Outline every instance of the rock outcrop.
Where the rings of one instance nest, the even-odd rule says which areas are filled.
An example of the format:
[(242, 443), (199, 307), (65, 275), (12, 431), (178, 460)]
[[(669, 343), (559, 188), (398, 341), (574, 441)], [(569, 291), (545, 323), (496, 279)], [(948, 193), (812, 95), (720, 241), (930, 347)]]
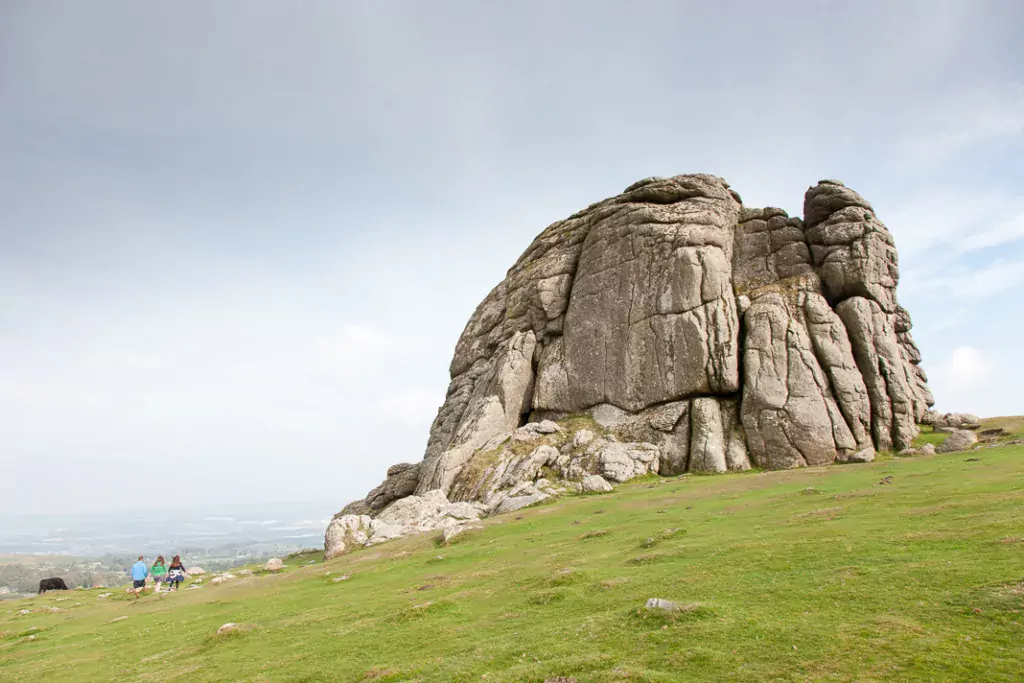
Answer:
[(448, 392), (433, 424), (422, 463), (392, 466), (384, 483), (341, 512), (328, 530), (327, 549), (370, 544), (411, 526), (389, 520), (410, 501), (435, 496), (426, 527), (451, 526), (437, 510), (460, 502), (475, 505), (479, 516), (513, 510), (566, 491), (596, 492), (636, 476), (786, 468), (872, 460), (876, 450), (907, 450), (933, 403), (908, 314), (897, 302), (898, 264), (893, 236), (862, 197), (837, 181), (825, 180), (807, 190), (802, 220), (776, 208), (748, 208), (722, 178), (702, 174), (646, 179), (545, 229), (477, 308), (456, 345)]

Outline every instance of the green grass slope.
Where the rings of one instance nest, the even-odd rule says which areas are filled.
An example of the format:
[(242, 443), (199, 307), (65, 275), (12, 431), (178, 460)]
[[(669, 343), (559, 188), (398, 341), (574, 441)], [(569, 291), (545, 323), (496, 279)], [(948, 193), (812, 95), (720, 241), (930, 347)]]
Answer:
[[(607, 495), (575, 497), (492, 520), (483, 530), (450, 547), (439, 547), (433, 537), (410, 538), (316, 565), (293, 563), (283, 574), (246, 577), (223, 585), (136, 600), (120, 591), (102, 600), (94, 589), (6, 603), (0, 617), (0, 681), (538, 681), (561, 676), (583, 681), (895, 681), (1021, 681), (1024, 668), (1024, 447), (1007, 448), (796, 471), (635, 481)], [(640, 609), (653, 596), (685, 603), (689, 609), (668, 615)], [(225, 621), (244, 626), (230, 635), (215, 635)]]

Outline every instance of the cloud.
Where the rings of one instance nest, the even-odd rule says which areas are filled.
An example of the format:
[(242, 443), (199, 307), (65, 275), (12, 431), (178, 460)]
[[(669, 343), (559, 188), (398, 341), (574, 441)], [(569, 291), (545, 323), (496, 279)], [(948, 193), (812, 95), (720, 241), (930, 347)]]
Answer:
[[(904, 277), (900, 294), (916, 319), (927, 369), (960, 345), (1010, 343), (1020, 335), (1019, 260), (1024, 260), (1018, 136), (1024, 110), (1017, 8), (957, 1), (751, 7), (738, 24), (732, 11), (664, 0), (645, 7), (659, 22), (637, 22), (635, 8), (526, 2), (514, 11), (466, 1), (450, 16), (417, 3), (323, 3), (299, 13), (240, 1), (176, 3), (172, 9), (136, 11), (136, 3), (114, 0), (99, 5), (0, 3), (0, 140), (10, 141), (0, 165), (0, 281), (12, 283), (0, 304), (0, 409), (4, 431), (0, 509), (133, 505), (165, 490), (187, 503), (231, 496), (255, 501), (279, 496), (351, 499), (376, 484), (389, 464), (421, 455), (429, 424), (444, 396), (452, 350), (469, 314), (543, 227), (648, 175), (706, 171), (726, 176), (751, 205), (781, 205), (797, 214), (805, 186), (820, 177), (841, 177), (865, 193), (897, 237)], [(90, 471), (31, 496), (35, 462), (52, 458), (90, 462)], [(1021, 406), (1010, 384), (992, 405)], [(805, 36), (766, 48), (764, 36)], [(163, 456), (186, 465), (167, 476)], [(141, 476), (153, 489), (132, 487)]]
[(1024, 210), (1021, 211), (1001, 222), (992, 228), (971, 236), (963, 245), (963, 251), (972, 251), (1011, 243), (1024, 238)]
[(952, 276), (939, 281), (939, 285), (958, 298), (967, 299), (990, 297), (1020, 286), (1024, 284), (1024, 260), (1009, 261), (1002, 259), (998, 259), (985, 267), (974, 271)]
[(331, 374), (350, 375), (357, 374), (376, 365), (389, 354), (395, 352), (399, 345), (397, 340), (382, 330), (370, 325), (362, 324), (349, 324), (344, 327), (335, 339), (321, 339), (318, 343), (320, 369)]
[(387, 417), (396, 419), (402, 424), (408, 427), (420, 427), (430, 425), (436, 415), (443, 397), (435, 392), (419, 390), (408, 390), (382, 401), (379, 408)]
[(922, 165), (932, 165), (946, 161), (972, 147), (1009, 138), (1018, 137), (1024, 134), (1024, 86), (1003, 86), (997, 89), (981, 88), (958, 92), (942, 102), (937, 102), (925, 119), (914, 121), (916, 127), (924, 132), (908, 137), (905, 143), (905, 156)]
[(989, 299), (1017, 287), (1024, 286), (1024, 259), (1007, 259), (999, 258), (984, 266), (975, 268), (945, 261), (930, 267), (905, 271), (901, 280), (900, 293), (914, 299), (941, 302), (944, 308), (948, 307), (950, 298), (979, 305), (982, 299)]
[(108, 351), (102, 351), (89, 355), (86, 359), (87, 364), (97, 369), (110, 370), (125, 370), (130, 371), (149, 370), (165, 368), (167, 364), (165, 359), (155, 354), (127, 351), (118, 352)]
[(384, 332), (371, 326), (370, 325), (348, 325), (343, 328), (338, 346), (338, 351), (347, 354), (377, 354), (393, 349), (397, 344), (396, 340)]
[(944, 247), (950, 259), (960, 254), (1015, 242), (1024, 237), (1024, 196), (1000, 194), (994, 191), (975, 191), (964, 188), (947, 186), (933, 188), (892, 206), (879, 207), (880, 215), (892, 232), (901, 255), (914, 259), (926, 253), (930, 261), (944, 254), (937, 248)]
[(930, 375), (930, 384), (936, 398), (936, 408), (942, 411), (970, 412), (984, 416), (992, 416), (1018, 413), (1021, 408), (1019, 395), (1014, 389), (1021, 379), (1020, 372), (1014, 363), (1007, 363), (998, 355), (989, 349), (965, 345), (954, 348), (946, 358), (932, 368)]
[(949, 357), (937, 366), (934, 375), (933, 381), (947, 390), (970, 390), (982, 387), (988, 384), (993, 376), (994, 368), (992, 363), (985, 353), (975, 347), (967, 346), (961, 346), (953, 350)]

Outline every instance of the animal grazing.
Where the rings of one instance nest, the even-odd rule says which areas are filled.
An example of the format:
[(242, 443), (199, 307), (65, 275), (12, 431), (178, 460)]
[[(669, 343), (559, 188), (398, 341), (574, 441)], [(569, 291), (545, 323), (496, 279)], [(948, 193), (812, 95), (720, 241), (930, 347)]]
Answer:
[(54, 577), (40, 580), (38, 594), (42, 594), (50, 590), (70, 590), (63, 578)]

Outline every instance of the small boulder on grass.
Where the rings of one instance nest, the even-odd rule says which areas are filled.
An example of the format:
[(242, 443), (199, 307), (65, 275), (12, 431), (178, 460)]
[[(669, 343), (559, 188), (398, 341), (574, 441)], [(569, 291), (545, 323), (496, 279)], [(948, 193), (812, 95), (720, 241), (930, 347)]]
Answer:
[(658, 609), (666, 611), (676, 611), (680, 609), (680, 605), (672, 601), (656, 598), (651, 598), (646, 602), (645, 607), (647, 609)]
[(240, 623), (231, 622), (223, 624), (217, 631), (216, 636), (223, 636), (252, 631), (256, 629), (258, 625), (251, 623)]
[(468, 524), (445, 527), (442, 533), (442, 545), (448, 545), (452, 543), (458, 538), (471, 531), (476, 531), (482, 528), (481, 526)]
[(284, 566), (283, 561), (279, 558), (271, 558), (266, 562), (264, 566), (264, 570), (274, 572), (283, 570)]
[(658, 598), (650, 598), (645, 605), (645, 608), (649, 610), (660, 610), (666, 612), (694, 612), (698, 610), (703, 606), (699, 603), (680, 603)]
[(600, 475), (592, 474), (584, 477), (582, 481), (582, 489), (584, 492), (599, 493), (604, 493), (613, 491), (613, 486)]

